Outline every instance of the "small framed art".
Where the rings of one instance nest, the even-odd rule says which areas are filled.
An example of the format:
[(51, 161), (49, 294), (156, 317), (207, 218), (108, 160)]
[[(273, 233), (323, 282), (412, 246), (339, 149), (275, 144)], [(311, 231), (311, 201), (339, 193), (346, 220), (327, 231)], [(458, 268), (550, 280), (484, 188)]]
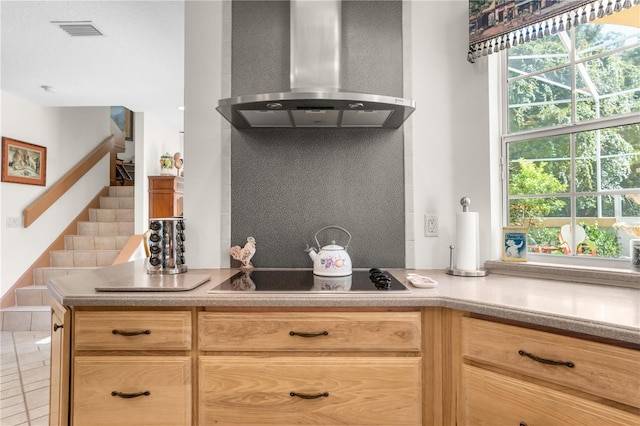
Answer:
[(45, 186), (46, 184), (46, 147), (35, 145), (6, 137), (2, 137), (2, 155), (1, 178), (2, 182), (9, 182)]
[(502, 259), (503, 261), (518, 262), (527, 262), (527, 232), (526, 228), (510, 227), (505, 227), (503, 230), (503, 238)]
[(112, 106), (110, 110), (111, 118), (116, 125), (122, 132), (126, 141), (133, 141), (134, 116), (132, 111), (122, 106)]

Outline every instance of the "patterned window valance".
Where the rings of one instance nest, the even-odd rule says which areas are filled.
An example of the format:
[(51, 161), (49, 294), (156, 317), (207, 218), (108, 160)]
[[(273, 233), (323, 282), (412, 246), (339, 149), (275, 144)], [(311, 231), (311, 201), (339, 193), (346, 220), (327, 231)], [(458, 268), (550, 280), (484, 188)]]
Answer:
[(474, 62), (479, 57), (503, 50), (517, 45), (566, 30), (583, 23), (587, 23), (630, 8), (638, 14), (638, 23), (640, 27), (640, 0), (495, 0), (469, 0), (469, 48), (467, 58), (469, 62)]

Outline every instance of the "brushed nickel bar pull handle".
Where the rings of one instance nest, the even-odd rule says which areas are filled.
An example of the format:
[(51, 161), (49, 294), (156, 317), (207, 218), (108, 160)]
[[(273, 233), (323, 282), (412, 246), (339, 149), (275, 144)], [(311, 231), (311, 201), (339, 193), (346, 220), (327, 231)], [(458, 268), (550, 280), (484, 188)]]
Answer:
[(290, 396), (293, 397), (298, 397), (304, 399), (316, 399), (322, 397), (328, 397), (329, 393), (327, 392), (315, 394), (309, 394), (293, 392), (290, 392)]
[(547, 359), (539, 357), (533, 354), (527, 352), (523, 350), (519, 350), (518, 353), (522, 356), (526, 356), (531, 359), (537, 362), (545, 364), (554, 365), (562, 365), (566, 366), (570, 368), (574, 368), (575, 364), (570, 361), (560, 361)]
[(126, 393), (114, 391), (113, 392), (112, 390), (111, 395), (115, 397), (116, 396), (123, 398), (134, 398), (142, 396), (149, 396), (151, 392), (147, 391), (135, 393)]
[(116, 335), (129, 336), (133, 336), (145, 334), (147, 335), (151, 334), (151, 331), (149, 330), (131, 331), (127, 331), (123, 330), (113, 329), (112, 334)]
[(55, 332), (59, 329), (63, 328), (63, 324), (58, 324), (54, 323), (53, 327), (53, 331)]
[(311, 333), (301, 332), (290, 331), (289, 334), (291, 336), (296, 336), (305, 337), (307, 338), (312, 337), (325, 336), (329, 334), (329, 332), (327, 331), (315, 332)]

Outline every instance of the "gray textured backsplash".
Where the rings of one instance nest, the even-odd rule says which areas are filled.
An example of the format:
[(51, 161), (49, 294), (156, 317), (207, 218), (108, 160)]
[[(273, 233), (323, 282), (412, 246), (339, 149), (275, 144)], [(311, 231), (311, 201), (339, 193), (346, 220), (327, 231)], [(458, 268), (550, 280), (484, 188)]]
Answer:
[[(313, 235), (323, 226), (336, 225), (347, 229), (353, 237), (348, 249), (354, 268), (405, 267), (405, 244), (403, 130), (310, 128), (306, 129), (271, 129), (231, 130), (231, 237), (233, 245), (244, 245), (247, 236), (256, 237), (257, 251), (252, 261), (256, 267), (312, 267), (312, 262), (304, 251), (305, 244), (314, 245)], [(402, 9), (400, 1), (343, 1), (343, 30), (342, 89), (402, 97)], [(289, 90), (289, 3), (278, 1), (234, 1), (232, 8), (232, 96)], [(346, 238), (335, 242), (344, 246)]]

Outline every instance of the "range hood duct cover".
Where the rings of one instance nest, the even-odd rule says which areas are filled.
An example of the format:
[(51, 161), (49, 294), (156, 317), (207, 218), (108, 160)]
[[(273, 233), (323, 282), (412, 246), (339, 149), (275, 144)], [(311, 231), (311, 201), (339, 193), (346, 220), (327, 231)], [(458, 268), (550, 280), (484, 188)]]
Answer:
[(291, 91), (241, 96), (219, 100), (217, 110), (235, 127), (240, 129), (257, 128), (341, 127), (399, 128), (415, 109), (415, 101), (389, 96), (346, 91), (341, 89), (341, 52), (342, 4), (340, 0), (309, 1), (305, 0), (291, 0), (290, 5), (291, 56), (290, 83)]

